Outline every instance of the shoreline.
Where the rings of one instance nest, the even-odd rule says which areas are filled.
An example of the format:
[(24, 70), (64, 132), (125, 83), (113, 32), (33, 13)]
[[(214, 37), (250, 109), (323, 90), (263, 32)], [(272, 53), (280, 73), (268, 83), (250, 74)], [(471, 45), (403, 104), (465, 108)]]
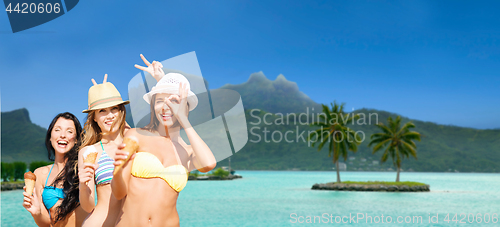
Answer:
[[(416, 171), (401, 171), (400, 173), (426, 173), (447, 174), (496, 174), (500, 173), (500, 172), (436, 172)], [(335, 173), (337, 171), (333, 170), (252, 170), (248, 169), (248, 170), (244, 169), (240, 169), (237, 171), (262, 171), (283, 172), (331, 172)], [(397, 173), (397, 171), (340, 171), (340, 173), (347, 173), (345, 172), (354, 173), (362, 172), (365, 173)]]
[(375, 192), (430, 192), (430, 186), (427, 184), (419, 185), (415, 185), (411, 186), (406, 184), (397, 185), (389, 184), (361, 184), (353, 183), (355, 184), (343, 183), (326, 183), (324, 184), (314, 184), (311, 188), (311, 190), (320, 190), (343, 191), (352, 191)]
[[(197, 176), (199, 177), (189, 176), (188, 179), (190, 181), (198, 181), (217, 180), (230, 180), (242, 178), (242, 176), (240, 175), (231, 175), (227, 177), (213, 176)], [(1, 191), (21, 190), (22, 190), (24, 186), (24, 182), (11, 182), (13, 183), (7, 182), (2, 182), (1, 187)]]
[(216, 176), (206, 176), (200, 175), (202, 176), (190, 176), (188, 177), (188, 181), (198, 181), (215, 180), (231, 180), (241, 178), (243, 177), (240, 175), (230, 175), (226, 177)]
[(11, 183), (6, 183), (2, 182), (1, 187), (1, 191), (19, 190), (22, 190), (24, 186), (24, 182), (18, 183), (13, 182)]

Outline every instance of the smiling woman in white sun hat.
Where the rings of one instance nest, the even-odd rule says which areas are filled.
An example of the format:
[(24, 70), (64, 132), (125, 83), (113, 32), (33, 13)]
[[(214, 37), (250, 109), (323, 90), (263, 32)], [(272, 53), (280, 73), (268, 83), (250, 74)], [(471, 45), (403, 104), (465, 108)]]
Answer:
[[(150, 104), (151, 115), (150, 122), (146, 127), (139, 129), (130, 129), (124, 137), (136, 140), (139, 146), (138, 151), (129, 161), (125, 161), (128, 154), (122, 150), (117, 152), (115, 165), (124, 165), (114, 176), (112, 183), (113, 194), (118, 199), (126, 198), (116, 226), (179, 226), (179, 218), (176, 208), (176, 204), (179, 193), (186, 185), (189, 171), (195, 169), (205, 173), (211, 170), (216, 166), (216, 159), (210, 149), (193, 128), (188, 119), (188, 113), (197, 106), (198, 100), (196, 96), (190, 89), (190, 83), (182, 74), (176, 73), (163, 74), (161, 63), (157, 62), (150, 63), (141, 55), (144, 61), (148, 67), (137, 67), (148, 72), (156, 78), (160, 79), (153, 89), (144, 96), (145, 101)], [(191, 145), (187, 145), (180, 136), (180, 128), (184, 129)]]

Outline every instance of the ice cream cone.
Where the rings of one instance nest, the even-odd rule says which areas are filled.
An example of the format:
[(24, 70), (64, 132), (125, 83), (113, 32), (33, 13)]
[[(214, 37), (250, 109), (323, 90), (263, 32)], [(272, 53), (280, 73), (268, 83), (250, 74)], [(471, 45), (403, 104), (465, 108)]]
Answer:
[(24, 174), (25, 187), (26, 191), (29, 195), (32, 195), (35, 185), (36, 179), (36, 175), (29, 171)]
[(113, 174), (115, 174), (123, 167), (124, 163), (128, 162), (133, 154), (136, 153), (139, 147), (139, 146), (138, 142), (134, 139), (128, 137), (124, 138), (123, 142), (126, 146), (121, 150), (126, 151), (129, 153), (126, 160), (123, 161), (122, 164), (116, 167)]
[[(84, 164), (95, 164), (95, 163), (98, 153), (95, 149), (86, 149), (83, 155), (84, 161), (83, 159)], [(84, 184), (88, 185), (88, 182), (87, 182)]]
[(88, 152), (90, 153), (85, 152), (84, 155), (84, 163), (89, 163), (94, 164), (98, 154), (97, 152)]

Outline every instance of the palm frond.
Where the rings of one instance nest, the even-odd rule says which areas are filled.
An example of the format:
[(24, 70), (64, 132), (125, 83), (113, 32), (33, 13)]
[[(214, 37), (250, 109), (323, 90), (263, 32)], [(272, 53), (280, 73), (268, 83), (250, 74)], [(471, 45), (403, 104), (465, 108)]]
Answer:
[(323, 114), (324, 112), (327, 120), (329, 120), (326, 122), (329, 122), (331, 118), (330, 110), (327, 105), (322, 104), (323, 110)]
[(401, 135), (405, 140), (414, 140), (421, 141), (421, 137), (420, 133), (412, 131), (408, 131), (410, 132), (407, 132)]
[(405, 148), (407, 152), (408, 155), (408, 153), (411, 154), (416, 160), (417, 158), (417, 153), (415, 148), (410, 144), (404, 141), (402, 141), (402, 144)]
[(401, 134), (408, 131), (410, 128), (414, 128), (416, 126), (411, 122), (406, 122), (408, 123), (404, 124), (398, 132), (398, 134)]
[(330, 141), (329, 146), (329, 157), (333, 156), (333, 153), (335, 153), (334, 150), (334, 142), (332, 141)]
[(390, 147), (387, 147), (382, 156), (381, 161), (382, 163), (386, 162), (390, 154), (390, 150), (389, 152)]
[(311, 126), (324, 127), (326, 127), (324, 128), (329, 127), (329, 125), (325, 123), (320, 121), (321, 122), (313, 122), (309, 125)]
[(318, 148), (319, 150), (323, 148), (324, 144), (327, 142), (332, 142), (327, 138), (330, 138), (330, 134), (328, 131), (328, 134), (323, 140), (320, 144)]
[[(391, 141), (390, 137), (389, 139), (387, 139), (378, 143), (373, 149), (372, 155), (373, 154), (375, 153), (386, 146), (386, 144), (390, 143)], [(389, 145), (388, 147), (390, 147)]]
[(370, 139), (374, 140), (372, 139), (381, 139), (383, 140), (391, 138), (391, 139), (394, 138), (390, 135), (383, 133), (375, 133), (371, 135), (370, 138)]
[(389, 127), (384, 125), (384, 124), (380, 122), (380, 123), (376, 125), (379, 129), (380, 129), (386, 134), (390, 135), (394, 135), (394, 133)]
[(388, 140), (392, 140), (392, 138), (390, 137), (379, 137), (381, 138), (372, 139), (368, 145), (368, 147), (370, 147), (374, 144), (376, 144), (380, 142)]

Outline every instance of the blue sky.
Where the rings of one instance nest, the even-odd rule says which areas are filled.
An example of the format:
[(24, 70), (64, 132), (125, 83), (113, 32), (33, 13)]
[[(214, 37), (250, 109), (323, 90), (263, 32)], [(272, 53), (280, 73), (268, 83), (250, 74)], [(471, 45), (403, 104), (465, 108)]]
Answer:
[(500, 128), (500, 18), (498, 14), (499, 2), (425, 1), (163, 1), (80, 1), (76, 7), (65, 15), (45, 24), (16, 34), (12, 34), (6, 12), (0, 14), (1, 112), (25, 107), (29, 110), (32, 121), (46, 128), (57, 112), (72, 111), (82, 120), (86, 116), (80, 112), (87, 107), (87, 94), (91, 77), (101, 82), (105, 72), (125, 97), (128, 81), (139, 72), (133, 65), (142, 62), (138, 54), (143, 54), (149, 59), (163, 60), (195, 50), (202, 72), (212, 88), (217, 88), (225, 84), (238, 84), (246, 81), (251, 73), (261, 71), (272, 81), (281, 73), (289, 80), (297, 82), (299, 89), (319, 103), (345, 102), (347, 109), (372, 108), (393, 112), (415, 119), (474, 128)]

